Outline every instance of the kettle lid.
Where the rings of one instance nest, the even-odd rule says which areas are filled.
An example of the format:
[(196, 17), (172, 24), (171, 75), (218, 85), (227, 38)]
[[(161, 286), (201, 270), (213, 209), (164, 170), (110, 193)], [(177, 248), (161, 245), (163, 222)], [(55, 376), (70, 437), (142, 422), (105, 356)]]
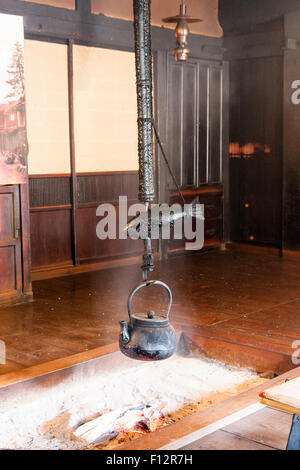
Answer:
[(166, 326), (170, 323), (167, 317), (162, 315), (157, 315), (152, 311), (148, 311), (147, 313), (143, 312), (144, 313), (136, 313), (132, 314), (132, 319), (134, 323), (135, 324), (140, 326), (149, 327), (159, 327)]

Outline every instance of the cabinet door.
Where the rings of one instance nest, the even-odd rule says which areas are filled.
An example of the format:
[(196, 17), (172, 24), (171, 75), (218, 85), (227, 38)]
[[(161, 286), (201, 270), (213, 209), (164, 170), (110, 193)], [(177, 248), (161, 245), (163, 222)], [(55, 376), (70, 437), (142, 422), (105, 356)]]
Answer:
[[(197, 162), (197, 149), (196, 145), (197, 137), (197, 63), (188, 63), (183, 66), (177, 63), (173, 59), (169, 66), (168, 111), (168, 152), (172, 168), (180, 187), (195, 186), (197, 182), (196, 174)], [(170, 180), (172, 187), (174, 183)]]
[[(223, 96), (223, 71), (222, 64), (192, 59), (185, 64), (175, 63), (173, 56), (169, 59), (168, 74), (168, 124), (167, 145), (168, 157), (173, 171), (181, 188), (196, 188), (203, 184), (220, 184), (222, 180), (222, 150), (223, 128), (222, 124)], [(169, 188), (173, 189), (174, 183), (169, 179)]]
[(22, 290), (22, 278), (21, 255), (20, 220), (19, 194), (19, 190), (18, 186), (0, 186), (0, 304), (10, 298), (14, 298), (21, 294)]
[(218, 183), (222, 181), (222, 131), (222, 69), (216, 65), (211, 65), (209, 68), (209, 98), (208, 121), (209, 122), (208, 129), (209, 140), (208, 147), (207, 164), (208, 162), (207, 173), (207, 183)]

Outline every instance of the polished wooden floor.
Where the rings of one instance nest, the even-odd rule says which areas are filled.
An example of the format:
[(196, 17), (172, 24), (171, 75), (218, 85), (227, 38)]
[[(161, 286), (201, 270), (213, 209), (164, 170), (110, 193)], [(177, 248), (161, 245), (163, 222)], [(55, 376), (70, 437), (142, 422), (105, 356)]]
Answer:
[[(262, 372), (270, 370), (280, 373), (294, 366), (291, 361), (292, 343), (300, 338), (300, 258), (282, 259), (274, 254), (259, 253), (235, 250), (209, 252), (197, 255), (178, 256), (157, 265), (155, 277), (167, 282), (173, 290), (174, 302), (171, 314), (171, 320), (178, 332), (184, 331), (181, 347), (187, 351), (197, 349), (201, 352), (225, 361), (242, 365), (252, 365)], [(34, 303), (0, 309), (0, 338), (6, 345), (6, 365), (0, 365), (0, 374), (114, 343), (118, 340), (119, 321), (127, 318), (126, 304), (129, 290), (141, 280), (141, 272), (138, 266), (125, 266), (55, 279), (34, 282)], [(167, 298), (156, 286), (140, 291), (134, 305), (135, 310), (153, 309), (157, 311), (164, 309)]]

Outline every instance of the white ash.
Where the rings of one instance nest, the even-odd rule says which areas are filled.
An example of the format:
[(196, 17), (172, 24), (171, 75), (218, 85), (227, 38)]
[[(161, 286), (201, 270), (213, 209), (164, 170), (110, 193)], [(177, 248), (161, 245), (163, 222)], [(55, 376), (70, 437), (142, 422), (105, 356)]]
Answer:
[(226, 392), (258, 378), (256, 373), (247, 369), (232, 368), (215, 361), (199, 358), (184, 358), (176, 356), (161, 362), (137, 362), (126, 358), (119, 353), (114, 353), (114, 367), (109, 370), (107, 363), (101, 375), (85, 378), (80, 383), (64, 382), (49, 388), (39, 389), (37, 393), (16, 397), (11, 401), (1, 401), (0, 406), (0, 449), (80, 449), (86, 445), (71, 438), (71, 432), (81, 424), (108, 411), (140, 405), (148, 405), (159, 408), (163, 414), (171, 413), (197, 400), (206, 399), (217, 392)]

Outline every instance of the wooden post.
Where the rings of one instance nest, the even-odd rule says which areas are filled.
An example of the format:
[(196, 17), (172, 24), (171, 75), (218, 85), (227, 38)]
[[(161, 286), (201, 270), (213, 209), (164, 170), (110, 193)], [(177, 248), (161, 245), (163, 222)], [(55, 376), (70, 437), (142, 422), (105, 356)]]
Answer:
[(69, 97), (69, 124), (70, 146), (71, 179), (71, 192), (72, 214), (72, 224), (71, 228), (72, 242), (72, 250), (73, 262), (76, 267), (80, 262), (78, 255), (77, 248), (77, 244), (76, 223), (77, 219), (78, 199), (78, 190), (76, 169), (75, 150), (74, 120), (74, 91), (73, 56), (73, 40), (70, 39), (68, 42), (68, 75)]
[(76, 0), (76, 10), (83, 16), (89, 16), (91, 13), (91, 0)]

